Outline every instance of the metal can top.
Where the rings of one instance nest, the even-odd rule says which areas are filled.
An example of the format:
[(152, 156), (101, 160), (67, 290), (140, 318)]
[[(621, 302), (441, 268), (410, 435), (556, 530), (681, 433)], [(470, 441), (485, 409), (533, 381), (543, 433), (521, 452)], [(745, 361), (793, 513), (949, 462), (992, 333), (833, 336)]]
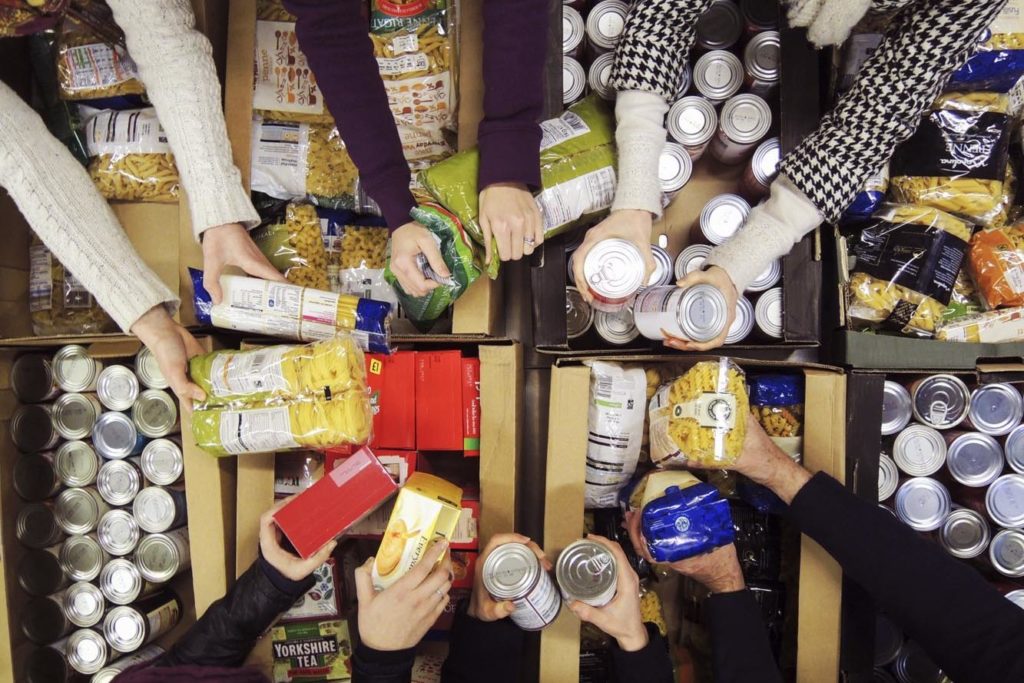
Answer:
[(56, 430), (63, 438), (71, 440), (84, 439), (92, 433), (93, 427), (100, 412), (101, 408), (93, 395), (73, 393), (68, 393), (60, 396), (53, 404), (53, 423)]
[(607, 299), (623, 300), (634, 294), (642, 286), (645, 270), (643, 257), (637, 247), (627, 240), (615, 238), (599, 241), (588, 253), (583, 265), (584, 275), (591, 290), (596, 294)]
[(751, 161), (751, 166), (755, 179), (761, 184), (768, 187), (778, 174), (781, 157), (781, 147), (779, 138), (769, 138), (760, 144), (755, 151)]
[(1005, 597), (1019, 607), (1024, 609), (1024, 589), (1020, 589), (1011, 591), (1005, 595)]
[(939, 668), (928, 656), (920, 646), (913, 642), (907, 641), (893, 665), (893, 671), (900, 683), (943, 683), (947, 680)]
[(76, 535), (66, 539), (60, 550), (58, 560), (65, 574), (74, 581), (93, 581), (98, 577), (108, 557), (103, 549), (94, 537), (86, 535)]
[(890, 499), (895, 493), (899, 484), (899, 472), (895, 461), (888, 455), (881, 453), (879, 457), (878, 496), (878, 501), (881, 502)]
[(774, 288), (764, 292), (759, 298), (755, 306), (755, 319), (760, 330), (766, 336), (779, 339), (783, 338), (783, 295), (782, 288)]
[(169, 384), (163, 375), (156, 358), (148, 348), (143, 345), (135, 358), (135, 371), (142, 386), (151, 389), (165, 389), (169, 388)]
[(947, 445), (940, 432), (925, 425), (914, 424), (907, 427), (898, 434), (893, 444), (893, 459), (902, 471), (913, 477), (924, 477), (938, 472), (946, 461)]
[(41, 402), (53, 398), (59, 391), (54, 378), (50, 359), (42, 354), (33, 353), (20, 356), (16, 359), (11, 367), (10, 376), (10, 384), (19, 402), (24, 404)]
[(727, 50), (737, 43), (743, 31), (743, 22), (738, 6), (731, 0), (714, 0), (710, 6), (701, 14), (696, 24), (696, 40), (699, 47), (705, 50)]
[(722, 194), (712, 198), (702, 209), (699, 220), (702, 232), (709, 242), (715, 245), (725, 244), (742, 226), (750, 211), (750, 205), (740, 196), (733, 194)]
[(89, 356), (87, 350), (81, 345), (67, 345), (58, 350), (52, 360), (54, 377), (59, 387), (66, 392), (78, 392), (87, 391), (94, 387), (102, 368), (102, 364)]
[(939, 530), (938, 535), (939, 541), (949, 554), (962, 559), (967, 559), (979, 556), (984, 553), (988, 546), (990, 538), (990, 533), (988, 523), (979, 513), (967, 508), (959, 508), (952, 511)]
[(711, 341), (721, 335), (727, 323), (727, 303), (721, 291), (709, 284), (699, 284), (687, 289), (679, 301), (677, 312), (677, 322), (688, 340), (700, 343)]
[(584, 37), (585, 31), (584, 22), (582, 17), (578, 11), (571, 7), (562, 7), (562, 49), (563, 53), (569, 53), (574, 51), (581, 43)]
[(593, 327), (601, 337), (607, 342), (618, 345), (628, 344), (639, 337), (640, 333), (635, 324), (633, 310), (627, 307), (617, 312), (594, 311)]
[(615, 100), (616, 92), (610, 82), (612, 70), (615, 59), (613, 52), (608, 52), (600, 55), (591, 63), (587, 77), (587, 83), (592, 91), (605, 100)]
[(165, 391), (152, 389), (142, 392), (132, 409), (132, 418), (141, 434), (150, 438), (161, 438), (173, 432), (178, 421), (177, 405), (171, 395)]
[(1001, 475), (1005, 464), (1002, 448), (994, 438), (985, 434), (969, 432), (958, 436), (948, 448), (947, 457), (947, 467), (952, 477), (958, 482), (966, 486), (979, 487), (988, 486)]
[(129, 512), (122, 510), (111, 510), (102, 517), (97, 529), (97, 535), (102, 548), (112, 555), (119, 556), (125, 556), (134, 551), (139, 543), (140, 535), (139, 525)]
[(20, 509), (16, 518), (16, 538), (24, 545), (31, 548), (43, 548), (59, 541), (62, 536), (62, 530), (52, 508), (48, 504), (40, 503), (29, 503)]
[(913, 416), (910, 393), (903, 385), (893, 381), (887, 380), (884, 384), (882, 408), (881, 435), (889, 435), (896, 434), (906, 428)]
[(179, 515), (174, 498), (167, 489), (156, 486), (152, 486), (143, 489), (136, 497), (132, 507), (135, 518), (142, 530), (151, 533), (157, 533), (169, 530)]
[(98, 498), (94, 491), (83, 488), (71, 488), (63, 491), (57, 498), (55, 505), (56, 518), (58, 523), (65, 532), (72, 535), (89, 533), (94, 530), (105, 507), (101, 508)]
[(105, 607), (105, 600), (101, 590), (93, 584), (87, 581), (78, 581), (68, 588), (64, 596), (64, 610), (69, 622), (81, 628), (87, 628), (101, 622)]
[(709, 142), (714, 135), (718, 125), (718, 115), (713, 103), (701, 96), (687, 96), (676, 101), (671, 107), (667, 115), (667, 130), (672, 139), (681, 144), (688, 147), (698, 147)]
[(151, 441), (142, 451), (140, 464), (142, 472), (146, 479), (155, 485), (168, 486), (177, 482), (183, 474), (184, 465), (181, 447), (173, 440), (162, 438)]
[(587, 77), (583, 66), (576, 60), (568, 56), (563, 56), (562, 61), (562, 72), (563, 104), (568, 105), (580, 99), (583, 95), (587, 81)]
[(723, 106), (720, 116), (720, 124), (723, 131), (731, 141), (741, 144), (751, 144), (759, 141), (767, 134), (771, 127), (772, 116), (770, 107), (761, 97), (751, 94), (741, 94), (731, 98)]
[(951, 500), (948, 490), (938, 481), (924, 477), (910, 478), (900, 486), (896, 494), (895, 509), (900, 520), (917, 531), (933, 531), (939, 528), (945, 520), (951, 509)]
[(779, 5), (773, 0), (741, 0), (740, 5), (742, 16), (747, 24), (752, 30), (761, 31), (776, 28), (779, 24)]
[(595, 312), (583, 298), (578, 289), (574, 287), (566, 287), (566, 311), (567, 337), (571, 339), (578, 338), (587, 332), (593, 324)]
[(986, 495), (986, 507), (992, 520), (1004, 528), (1017, 528), (1024, 527), (1024, 475), (1016, 474), (1008, 474), (1000, 477), (991, 484)]
[(122, 411), (130, 409), (138, 396), (140, 389), (138, 378), (134, 371), (123, 365), (110, 365), (101, 372), (98, 379), (96, 389), (98, 398), (107, 409), (114, 411)]
[(108, 653), (107, 644), (99, 633), (87, 628), (83, 628), (71, 634), (67, 642), (66, 650), (68, 661), (72, 668), (80, 673), (88, 675), (96, 673), (105, 666), (108, 659)]
[(676, 279), (681, 279), (690, 273), (702, 269), (707, 258), (711, 254), (712, 246), (701, 244), (695, 244), (687, 247), (678, 255), (676, 259), (674, 272)]
[(1017, 473), (1024, 473), (1024, 424), (1014, 429), (1006, 438), (1004, 447), (1005, 457), (1009, 466)]
[(674, 272), (672, 259), (666, 250), (659, 246), (651, 244), (652, 256), (655, 262), (655, 268), (647, 282), (646, 287), (663, 286), (670, 284), (672, 282)]
[(693, 83), (697, 91), (713, 102), (719, 103), (725, 101), (737, 93), (743, 84), (744, 76), (744, 69), (742, 63), (738, 57), (730, 52), (719, 50), (715, 50), (706, 53), (698, 59), (693, 69)]
[(904, 635), (900, 629), (886, 617), (879, 614), (876, 618), (875, 639), (875, 645), (874, 649), (875, 657), (874, 666), (879, 667), (886, 666), (896, 659), (904, 643)]
[(141, 474), (136, 465), (125, 460), (111, 460), (104, 463), (97, 477), (96, 487), (101, 496), (110, 504), (116, 506), (129, 505), (141, 489)]
[(989, 548), (989, 557), (993, 566), (1002, 574), (1015, 578), (1024, 577), (1024, 533), (1016, 529), (1005, 529), (995, 534)]
[(559, 555), (555, 570), (557, 581), (563, 592), (572, 599), (588, 603), (602, 602), (606, 604), (614, 594), (617, 581), (618, 569), (614, 555), (602, 545), (593, 541), (583, 539), (570, 544)]
[(93, 445), (97, 452), (105, 458), (114, 459), (121, 459), (129, 456), (137, 451), (139, 436), (138, 428), (134, 422), (127, 414), (119, 412), (107, 412), (102, 414), (96, 422), (93, 432)]
[(54, 468), (62, 483), (69, 487), (82, 487), (93, 483), (99, 471), (100, 461), (98, 456), (89, 444), (83, 441), (69, 441), (62, 444), (55, 453), (54, 460)]
[(778, 80), (780, 75), (780, 61), (781, 56), (780, 41), (780, 34), (776, 31), (765, 31), (758, 34), (751, 39), (744, 50), (744, 63), (747, 71), (755, 80), (772, 82)]
[(23, 499), (27, 501), (36, 501), (48, 498), (55, 494), (60, 485), (59, 479), (55, 471), (52, 458), (47, 454), (32, 453), (20, 455), (14, 463), (12, 481), (16, 493)]
[(659, 158), (658, 171), (662, 192), (671, 195), (676, 193), (682, 189), (690, 179), (692, 172), (692, 160), (689, 154), (681, 144), (667, 141)]
[(112, 649), (127, 653), (136, 650), (144, 643), (146, 636), (146, 625), (143, 616), (134, 608), (126, 606), (121, 606), (113, 609), (108, 613), (104, 621), (103, 632)]
[(136, 566), (129, 560), (122, 558), (112, 560), (106, 564), (101, 572), (99, 579), (100, 588), (108, 601), (116, 605), (126, 605), (136, 600), (142, 591), (143, 580)]
[(593, 6), (588, 16), (586, 23), (586, 33), (592, 45), (596, 48), (602, 50), (611, 50), (615, 48), (625, 28), (629, 8), (626, 3), (619, 0), (604, 0)]
[(144, 579), (153, 583), (163, 583), (168, 581), (176, 575), (182, 562), (186, 559), (182, 557), (176, 544), (164, 534), (151, 534), (143, 538), (136, 551), (135, 561), (140, 573)]
[(737, 302), (734, 321), (730, 328), (724, 343), (727, 344), (735, 344), (740, 342), (747, 338), (753, 330), (755, 322), (754, 315), (754, 308), (749, 299), (741, 295), (737, 300)]
[(970, 392), (962, 380), (952, 375), (945, 374), (928, 377), (916, 383), (912, 389), (913, 411), (916, 418), (923, 423), (938, 429), (949, 429), (958, 425), (967, 417), (970, 401)]
[(769, 266), (750, 283), (745, 290), (745, 292), (757, 293), (765, 291), (775, 286), (781, 278), (782, 274), (782, 266), (780, 258), (771, 262)]
[(1024, 413), (1024, 402), (1019, 391), (1010, 384), (996, 383), (978, 387), (971, 393), (969, 413), (969, 419), (974, 428), (981, 432), (995, 436), (1005, 435), (1021, 424)]
[(542, 570), (539, 561), (532, 551), (525, 545), (517, 543), (510, 543), (499, 546), (491, 552), (484, 564), (482, 572), (484, 587), (492, 597), (498, 600), (510, 600), (523, 597), (533, 588), (540, 579)]
[(36, 452), (53, 446), (59, 441), (59, 437), (54, 428), (52, 408), (52, 404), (26, 404), (18, 407), (12, 415), (9, 427), (12, 440), (17, 448), (23, 452)]

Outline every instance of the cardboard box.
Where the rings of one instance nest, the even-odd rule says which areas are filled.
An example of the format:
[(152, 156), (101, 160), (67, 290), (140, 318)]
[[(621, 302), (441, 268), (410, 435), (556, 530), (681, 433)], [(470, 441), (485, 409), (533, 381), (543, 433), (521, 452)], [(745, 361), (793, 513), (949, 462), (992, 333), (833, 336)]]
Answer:
[(479, 545), (479, 534), (478, 527), (481, 509), (480, 501), (463, 499), (461, 507), (461, 511), (457, 525), (452, 535), (450, 544), (453, 549), (477, 549)]
[(273, 679), (276, 683), (288, 683), (302, 681), (345, 680), (352, 678), (351, 657), (353, 649), (346, 620), (325, 620), (299, 622), (277, 625), (272, 630), (274, 660)]
[(373, 435), (370, 445), (375, 449), (401, 449), (412, 450), (416, 448), (416, 351), (399, 351), (389, 356), (378, 354), (366, 354), (367, 382), (371, 392), (371, 406), (373, 413)]
[(334, 558), (330, 558), (313, 572), (314, 585), (296, 601), (294, 605), (281, 615), (280, 621), (288, 621), (337, 618), (340, 614), (339, 602), (340, 598), (340, 588), (337, 578), (337, 567)]
[(463, 446), (462, 360), (460, 351), (421, 351), (416, 358), (416, 421), (417, 449), (425, 451), (461, 451)]
[(462, 358), (462, 365), (463, 435), (463, 445), (464, 455), (468, 457), (479, 457), (480, 423), (480, 364), (479, 359), (469, 358)]

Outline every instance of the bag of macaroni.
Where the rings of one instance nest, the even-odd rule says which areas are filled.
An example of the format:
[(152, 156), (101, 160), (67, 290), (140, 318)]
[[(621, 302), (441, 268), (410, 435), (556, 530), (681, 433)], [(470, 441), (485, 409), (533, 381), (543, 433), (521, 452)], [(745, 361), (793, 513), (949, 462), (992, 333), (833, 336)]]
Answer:
[(275, 683), (294, 683), (310, 681), (347, 680), (352, 678), (351, 658), (353, 649), (346, 620), (327, 620), (297, 622), (276, 625), (272, 630), (272, 646), (274, 658), (273, 670)]
[(671, 486), (665, 490), (664, 495), (647, 504), (642, 510), (642, 531), (648, 550), (655, 561), (670, 563), (696, 556), (733, 542), (735, 535), (728, 501), (723, 498), (715, 487), (705, 483), (697, 482), (685, 487)]

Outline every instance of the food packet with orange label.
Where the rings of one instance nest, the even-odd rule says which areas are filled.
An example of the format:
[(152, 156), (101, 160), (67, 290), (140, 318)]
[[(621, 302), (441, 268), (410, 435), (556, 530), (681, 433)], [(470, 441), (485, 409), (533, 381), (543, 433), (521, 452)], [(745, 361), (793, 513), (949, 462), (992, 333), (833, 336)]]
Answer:
[(1005, 228), (981, 231), (974, 235), (970, 243), (968, 258), (970, 272), (978, 288), (984, 305), (990, 309), (1007, 306), (1024, 306), (1024, 223), (1019, 223)]

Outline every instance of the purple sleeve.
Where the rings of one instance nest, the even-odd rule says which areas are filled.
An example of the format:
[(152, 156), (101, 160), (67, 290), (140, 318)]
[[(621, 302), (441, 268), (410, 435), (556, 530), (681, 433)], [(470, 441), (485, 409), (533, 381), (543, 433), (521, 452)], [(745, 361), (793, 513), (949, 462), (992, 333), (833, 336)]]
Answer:
[(362, 12), (363, 3), (358, 0), (284, 0), (285, 8), (297, 17), (296, 32), (302, 49), (312, 68), (329, 110), (356, 166), (367, 193), (378, 203), (391, 231), (411, 221), (409, 213), (416, 204), (409, 189), (410, 175), (368, 33), (368, 23)]

